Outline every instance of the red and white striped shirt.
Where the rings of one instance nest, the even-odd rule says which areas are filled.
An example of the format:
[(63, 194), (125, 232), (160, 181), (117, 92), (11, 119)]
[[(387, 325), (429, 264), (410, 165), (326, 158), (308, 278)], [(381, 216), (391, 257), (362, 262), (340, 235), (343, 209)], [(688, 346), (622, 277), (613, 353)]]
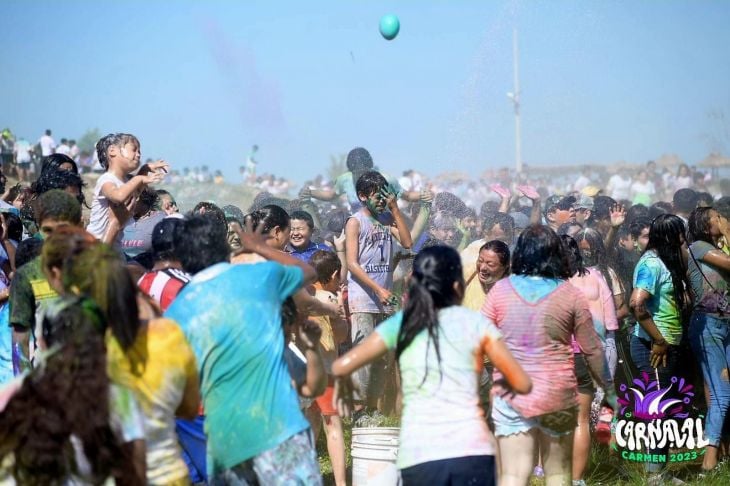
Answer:
[(153, 298), (160, 306), (163, 312), (165, 311), (185, 285), (190, 281), (191, 276), (182, 270), (173, 268), (164, 269), (145, 273), (138, 281), (138, 287), (146, 294)]

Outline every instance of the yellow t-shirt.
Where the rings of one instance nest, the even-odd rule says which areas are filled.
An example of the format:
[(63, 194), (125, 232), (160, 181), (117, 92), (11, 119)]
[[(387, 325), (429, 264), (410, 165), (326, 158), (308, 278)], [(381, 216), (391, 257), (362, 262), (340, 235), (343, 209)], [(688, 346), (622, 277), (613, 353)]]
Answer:
[(197, 366), (192, 350), (179, 326), (172, 320), (160, 318), (151, 320), (140, 328), (139, 333), (132, 347), (125, 352), (111, 333), (107, 333), (107, 369), (111, 381), (133, 389), (144, 416), (145, 428), (147, 473), (148, 484), (168, 484), (188, 477), (188, 470), (182, 459), (175, 429), (175, 413), (183, 398), (187, 381), (198, 379)]

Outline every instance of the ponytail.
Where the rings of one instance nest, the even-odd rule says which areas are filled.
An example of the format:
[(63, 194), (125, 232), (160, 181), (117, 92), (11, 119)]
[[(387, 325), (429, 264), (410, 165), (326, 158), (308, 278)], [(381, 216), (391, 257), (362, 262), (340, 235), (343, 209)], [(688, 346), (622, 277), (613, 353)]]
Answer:
[(396, 359), (399, 360), (401, 355), (412, 343), (417, 336), (423, 331), (427, 331), (426, 364), (426, 371), (421, 385), (425, 382), (428, 372), (428, 355), (432, 341), (436, 354), (440, 372), (441, 355), (439, 345), (439, 330), (438, 311), (443, 308), (459, 304), (461, 296), (454, 290), (454, 282), (463, 281), (461, 262), (458, 254), (453, 248), (442, 246), (433, 246), (425, 249), (418, 254), (414, 262), (413, 272), (408, 286), (408, 298), (403, 313), (402, 322), (398, 336), (396, 348)]

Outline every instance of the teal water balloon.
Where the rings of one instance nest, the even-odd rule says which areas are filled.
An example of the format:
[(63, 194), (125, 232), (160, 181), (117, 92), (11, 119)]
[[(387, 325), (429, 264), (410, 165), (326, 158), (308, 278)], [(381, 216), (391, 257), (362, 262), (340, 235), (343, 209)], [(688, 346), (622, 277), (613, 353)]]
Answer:
[(400, 23), (398, 17), (394, 15), (390, 14), (384, 16), (381, 18), (379, 27), (381, 35), (387, 40), (392, 40), (398, 35), (400, 28)]

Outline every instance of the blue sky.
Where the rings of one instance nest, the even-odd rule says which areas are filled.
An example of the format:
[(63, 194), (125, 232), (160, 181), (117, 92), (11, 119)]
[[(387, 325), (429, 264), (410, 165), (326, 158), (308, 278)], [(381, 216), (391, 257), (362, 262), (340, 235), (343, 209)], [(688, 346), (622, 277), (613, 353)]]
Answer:
[[(140, 136), (144, 157), (164, 157), (176, 168), (206, 164), (234, 177), (253, 143), (260, 145), (259, 168), (300, 181), (326, 169), (330, 154), (345, 153), (354, 146), (367, 146), (378, 164), (394, 174), (411, 167), (433, 174), (451, 169), (473, 173), (514, 164), (514, 123), (512, 107), (505, 94), (512, 89), (512, 28), (519, 30), (524, 162), (535, 165), (643, 161), (673, 152), (693, 164), (715, 149), (730, 152), (730, 138), (721, 116), (730, 116), (730, 2), (681, 1), (356, 1), (129, 1), (121, 2), (5, 0), (0, 6), (0, 36), (4, 50), (0, 81), (3, 91), (0, 124), (34, 141), (49, 127), (56, 137), (76, 137), (96, 126), (103, 132), (128, 131)], [(401, 33), (390, 43), (378, 33), (379, 18), (388, 12), (400, 16)]]

